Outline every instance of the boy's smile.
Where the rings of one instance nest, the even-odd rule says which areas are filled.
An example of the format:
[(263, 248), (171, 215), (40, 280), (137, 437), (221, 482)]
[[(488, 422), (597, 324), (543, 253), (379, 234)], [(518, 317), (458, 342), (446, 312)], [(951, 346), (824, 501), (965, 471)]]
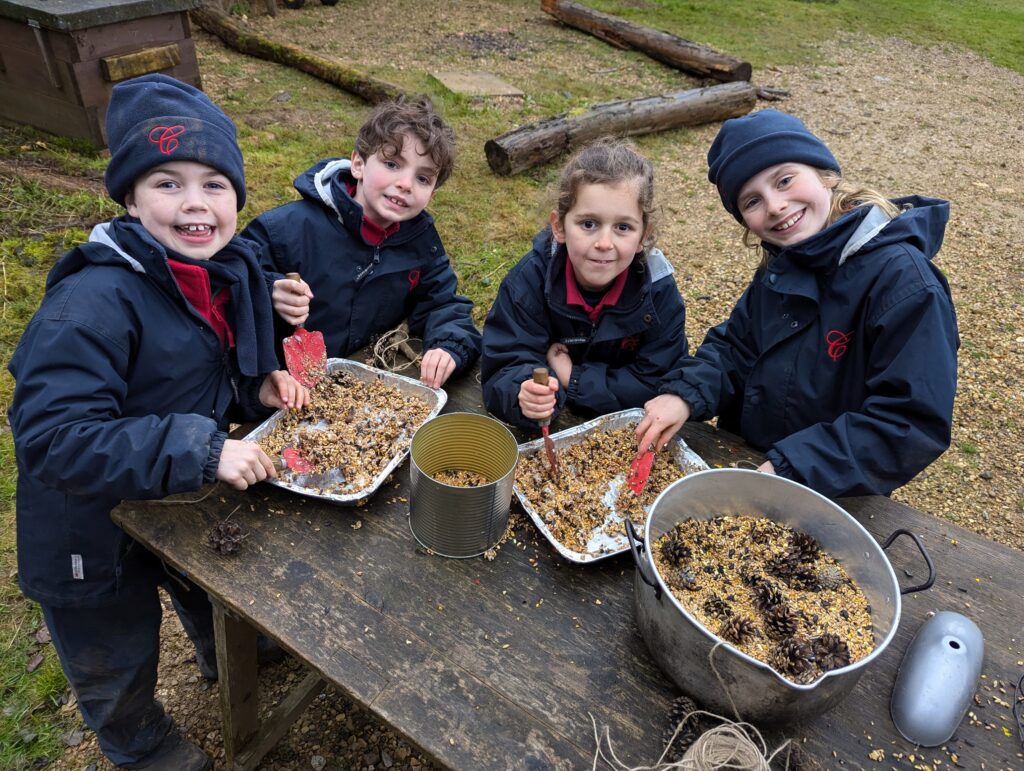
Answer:
[(376, 225), (385, 229), (393, 224), (410, 220), (420, 213), (431, 200), (437, 180), (437, 169), (422, 143), (407, 132), (403, 137), (402, 151), (391, 156), (385, 153), (392, 148), (382, 148), (365, 160), (357, 153), (353, 153), (351, 172), (357, 183), (355, 198), (362, 208), (365, 216)]
[(643, 213), (640, 206), (637, 180), (630, 180), (612, 184), (584, 184), (580, 186), (575, 203), (566, 214), (563, 223), (558, 220), (557, 212), (552, 212), (551, 223), (555, 240), (566, 245), (569, 259), (578, 285), (588, 291), (599, 291), (608, 287), (620, 273), (627, 269), (641, 248), (644, 236)]
[(207, 260), (222, 250), (233, 237), (237, 223), (237, 197), (231, 184), (225, 176), (211, 167), (193, 161), (174, 161), (153, 168), (138, 180), (125, 200), (129, 215), (139, 219), (145, 229), (165, 247), (192, 259)]
[(747, 227), (759, 239), (777, 246), (785, 246), (799, 242), (817, 233), (826, 227), (831, 206), (831, 191), (824, 183), (816, 170), (808, 165), (797, 163), (783, 163), (767, 168), (747, 181), (741, 189), (738, 199), (739, 210)]

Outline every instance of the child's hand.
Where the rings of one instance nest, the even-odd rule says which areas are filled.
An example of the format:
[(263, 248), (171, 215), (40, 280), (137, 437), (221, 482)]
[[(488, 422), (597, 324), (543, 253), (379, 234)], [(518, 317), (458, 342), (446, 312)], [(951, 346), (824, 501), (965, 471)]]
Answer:
[(259, 391), (259, 400), (264, 406), (276, 408), (295, 409), (301, 409), (310, 403), (309, 391), (286, 371), (279, 370), (270, 373), (264, 378)]
[(764, 461), (757, 469), (758, 473), (759, 472), (775, 475), (775, 470), (773, 464), (769, 461)]
[(271, 460), (257, 443), (226, 439), (220, 457), (216, 474), (216, 478), (239, 490), (243, 490), (269, 477), (275, 479), (277, 475)]
[(660, 451), (680, 429), (689, 417), (691, 412), (689, 404), (679, 397), (672, 394), (662, 394), (645, 403), (645, 415), (637, 427), (635, 433), (641, 450), (652, 448)]
[(558, 380), (563, 387), (568, 387), (569, 382), (571, 375), (573, 363), (569, 353), (568, 347), (562, 343), (556, 342), (551, 345), (548, 350), (546, 356), (547, 364), (555, 373)]
[(314, 297), (310, 287), (303, 281), (297, 281), (290, 279), (281, 279), (274, 282), (272, 294), (272, 303), (274, 309), (282, 319), (294, 326), (304, 323), (309, 316), (310, 300)]
[(420, 380), (432, 388), (439, 388), (450, 377), (456, 366), (455, 361), (451, 354), (441, 348), (433, 348), (424, 355), (421, 362)]
[(537, 420), (544, 420), (550, 418), (555, 408), (557, 401), (555, 395), (559, 387), (558, 379), (550, 379), (546, 385), (537, 384), (531, 379), (524, 381), (521, 385), (518, 399), (521, 411), (526, 418)]

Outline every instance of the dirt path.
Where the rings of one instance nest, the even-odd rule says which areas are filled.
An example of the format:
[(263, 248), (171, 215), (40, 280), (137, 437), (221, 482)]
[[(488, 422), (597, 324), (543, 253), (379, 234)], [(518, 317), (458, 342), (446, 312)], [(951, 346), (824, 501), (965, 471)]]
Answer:
[[(901, 41), (844, 37), (822, 46), (823, 63), (813, 67), (789, 67), (757, 74), (758, 81), (790, 88), (793, 98), (777, 106), (800, 116), (828, 142), (848, 175), (892, 195), (920, 193), (949, 199), (953, 205), (945, 246), (937, 262), (949, 277), (957, 307), (963, 341), (952, 448), (922, 476), (896, 494), (897, 498), (1017, 548), (1024, 548), (1024, 452), (1022, 448), (1024, 353), (1024, 195), (1024, 157), (1019, 106), (1024, 102), (1024, 76), (997, 68), (968, 52), (918, 48)], [(677, 277), (687, 299), (690, 340), (697, 343), (708, 326), (721, 320), (747, 283), (755, 261), (741, 246), (735, 223), (724, 214), (706, 177), (704, 154), (718, 128), (710, 125), (657, 159), (663, 216), (660, 243), (678, 267)], [(319, 697), (268, 758), (262, 768), (417, 768), (428, 765), (406, 744), (333, 691)], [(172, 615), (165, 623), (159, 696), (188, 733), (215, 754), (221, 746), (217, 689), (201, 680), (186, 640)], [(489, 56), (515, 57), (518, 51), (560, 38), (563, 53), (567, 30), (509, 16), (493, 23), (515, 26), (467, 37), (440, 29), (430, 39), (429, 25), (402, 24), (418, 30), (426, 39), (405, 49), (424, 51), (448, 41), (482, 49)], [(272, 700), (301, 677), (301, 667), (286, 661), (264, 671), (263, 688)], [(81, 769), (93, 762), (105, 767), (90, 733), (55, 764), (56, 768)], [(364, 19), (356, 27), (377, 26)], [(377, 48), (386, 55), (386, 39)]]

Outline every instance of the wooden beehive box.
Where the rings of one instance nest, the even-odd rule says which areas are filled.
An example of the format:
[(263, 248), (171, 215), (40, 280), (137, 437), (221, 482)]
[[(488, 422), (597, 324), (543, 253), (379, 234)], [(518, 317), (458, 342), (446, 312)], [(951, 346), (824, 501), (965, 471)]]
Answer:
[(104, 118), (112, 87), (117, 82), (143, 74), (161, 72), (200, 87), (200, 78), (187, 11), (200, 5), (200, 0), (0, 0), (0, 118), (7, 121), (29, 124), (55, 134), (86, 139), (98, 147), (105, 147)]

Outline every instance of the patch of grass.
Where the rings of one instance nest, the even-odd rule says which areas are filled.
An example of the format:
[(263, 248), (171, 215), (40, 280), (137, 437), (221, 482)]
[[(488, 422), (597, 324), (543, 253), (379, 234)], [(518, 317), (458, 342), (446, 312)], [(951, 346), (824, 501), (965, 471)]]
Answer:
[[(37, 606), (22, 596), (11, 570), (15, 564), (14, 513), (15, 475), (5, 471), (0, 477), (0, 561), (3, 577), (0, 581), (0, 705), (0, 768), (15, 769), (43, 758), (53, 759), (62, 752), (61, 734), (68, 729), (67, 721), (56, 710), (67, 689), (67, 684), (52, 646), (40, 646), (32, 637), (41, 624), (41, 615)], [(5, 430), (0, 436), (0, 463), (5, 470), (15, 467), (13, 441), (10, 432)], [(38, 653), (44, 654), (44, 662), (32, 672), (27, 671), (28, 662)]]
[(801, 2), (797, 0), (760, 0), (756, 4), (732, 0), (661, 0), (657, 4), (628, 2), (621, 0), (588, 0), (589, 6), (708, 45), (749, 61), (756, 67), (799, 63), (813, 56), (813, 47), (843, 31), (860, 32), (878, 36), (900, 37), (922, 45), (952, 44), (972, 49), (999, 65), (1024, 73), (1024, 6), (1016, 0), (990, 0), (967, 4), (958, 0), (905, 0), (896, 3), (883, 0), (861, 0), (857, 2)]
[(961, 441), (958, 446), (961, 452), (967, 455), (977, 455), (980, 451), (978, 446), (968, 441)]

